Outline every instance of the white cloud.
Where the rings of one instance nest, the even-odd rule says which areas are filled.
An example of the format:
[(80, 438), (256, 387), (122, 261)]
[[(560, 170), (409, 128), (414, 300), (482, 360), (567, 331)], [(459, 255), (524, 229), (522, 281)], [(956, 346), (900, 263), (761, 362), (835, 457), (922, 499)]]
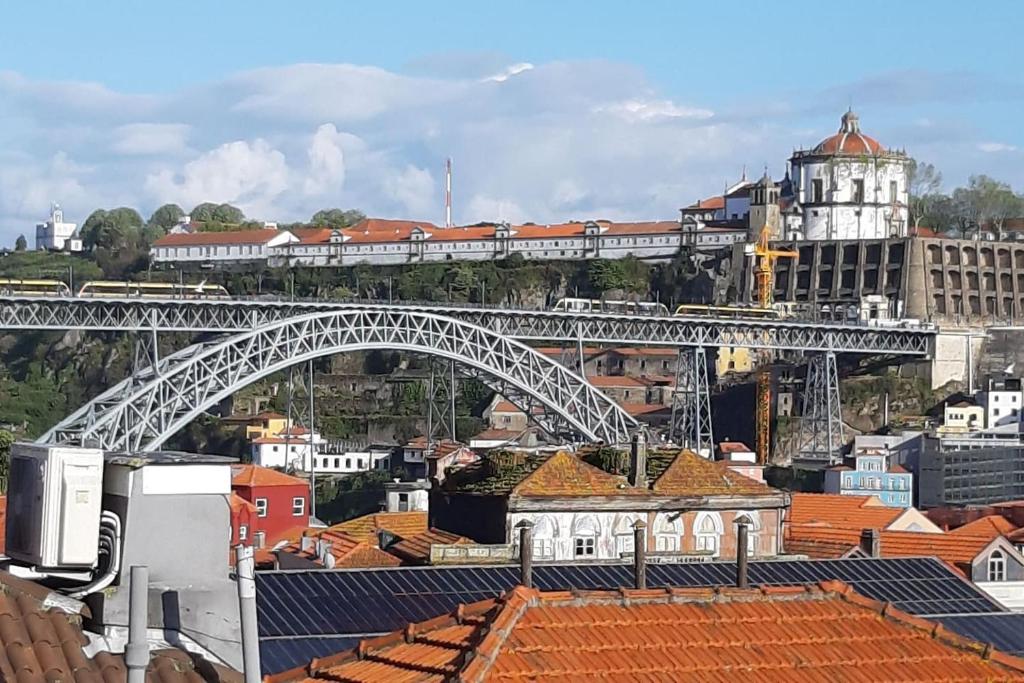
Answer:
[(527, 62), (521, 62), (507, 66), (499, 72), (483, 79), (484, 81), (499, 82), (503, 82), (514, 76), (530, 70), (534, 69), (534, 65)]
[(319, 126), (313, 137), (308, 150), (309, 170), (304, 182), (304, 190), (307, 195), (320, 195), (332, 190), (336, 191), (341, 189), (345, 178), (345, 162), (342, 141), (343, 137), (332, 123)]
[(1016, 146), (1008, 144), (995, 142), (986, 142), (978, 144), (978, 149), (983, 152), (989, 153), (1010, 152), (1018, 150)]
[(290, 172), (284, 155), (263, 139), (257, 139), (252, 142), (236, 141), (224, 144), (200, 156), (184, 165), (180, 172), (164, 169), (151, 174), (145, 179), (145, 188), (158, 204), (172, 201), (188, 206), (207, 201), (233, 203), (248, 213), (265, 218), (264, 212), (272, 211), (273, 201), (289, 187)]
[(158, 155), (165, 154), (172, 155), (180, 153), (186, 150), (190, 126), (184, 124), (168, 123), (134, 123), (121, 126), (114, 130), (114, 140), (112, 148), (115, 152), (127, 155)]
[(708, 119), (713, 116), (713, 112), (707, 109), (682, 106), (676, 104), (669, 100), (652, 100), (631, 99), (622, 101), (598, 105), (593, 111), (600, 113), (608, 113), (622, 118), (631, 122), (643, 122), (666, 118), (675, 119)]
[(407, 165), (403, 170), (388, 177), (384, 185), (387, 195), (401, 207), (405, 215), (414, 219), (426, 216), (425, 220), (429, 220), (430, 213), (437, 211), (436, 191), (435, 182), (431, 173), (425, 169), (418, 168), (412, 165)]

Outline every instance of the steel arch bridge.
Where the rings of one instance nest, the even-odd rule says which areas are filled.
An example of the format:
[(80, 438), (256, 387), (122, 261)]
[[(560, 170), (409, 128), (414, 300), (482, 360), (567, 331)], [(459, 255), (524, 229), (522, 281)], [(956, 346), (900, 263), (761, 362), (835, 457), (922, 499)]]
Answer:
[(469, 322), (422, 311), (349, 309), (310, 313), (282, 320), (221, 340), (191, 346), (122, 381), (55, 426), (37, 441), (41, 443), (82, 445), (132, 452), (155, 450), (190, 421), (241, 388), (277, 371), (323, 356), (352, 351), (376, 349), (401, 350), (437, 356), (452, 361), (531, 414), (532, 407), (542, 406), (541, 426), (555, 434), (573, 433), (587, 440), (622, 444), (638, 424), (622, 408), (576, 373), (518, 341)]

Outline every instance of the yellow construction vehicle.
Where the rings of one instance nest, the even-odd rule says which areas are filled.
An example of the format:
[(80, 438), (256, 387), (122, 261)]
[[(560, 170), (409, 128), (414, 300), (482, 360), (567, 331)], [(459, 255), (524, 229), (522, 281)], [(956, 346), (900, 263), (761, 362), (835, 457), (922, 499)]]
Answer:
[[(775, 235), (771, 227), (767, 224), (762, 227), (758, 240), (754, 245), (753, 253), (756, 259), (754, 267), (754, 282), (758, 305), (763, 309), (771, 308), (773, 304), (774, 274), (775, 263), (780, 258), (799, 258), (797, 251), (772, 249), (770, 241)], [(759, 464), (766, 464), (770, 453), (771, 423), (771, 406), (772, 396), (770, 363), (772, 359), (770, 353), (764, 351), (758, 364), (756, 398), (755, 450)]]

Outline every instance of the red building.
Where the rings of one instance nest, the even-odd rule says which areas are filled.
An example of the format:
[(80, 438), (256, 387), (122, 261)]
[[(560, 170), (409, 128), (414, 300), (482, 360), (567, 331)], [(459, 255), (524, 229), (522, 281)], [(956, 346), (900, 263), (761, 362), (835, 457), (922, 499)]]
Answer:
[(297, 527), (306, 528), (309, 524), (309, 485), (305, 480), (270, 469), (251, 464), (247, 465), (236, 465), (232, 467), (232, 489), (234, 494), (252, 505), (252, 509), (242, 504), (232, 504), (232, 536), (234, 540), (260, 548), (275, 542)]

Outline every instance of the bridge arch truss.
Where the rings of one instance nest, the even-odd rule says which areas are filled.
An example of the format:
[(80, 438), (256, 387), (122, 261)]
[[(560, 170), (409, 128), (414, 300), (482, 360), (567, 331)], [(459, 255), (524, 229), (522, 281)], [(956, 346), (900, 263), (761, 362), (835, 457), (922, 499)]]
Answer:
[(455, 362), (466, 375), (476, 377), (537, 418), (543, 428), (554, 434), (572, 434), (589, 441), (624, 443), (637, 423), (607, 396), (588, 383), (585, 378), (514, 339), (470, 322), (422, 311), (374, 309), (345, 309), (311, 313), (269, 323), (226, 339), (188, 347), (116, 385), (55, 426), (38, 440), (42, 443), (83, 445), (133, 452), (158, 450), (171, 436), (197, 417), (241, 388), (271, 374), (317, 358), (345, 352), (376, 349), (399, 350), (442, 357)]

